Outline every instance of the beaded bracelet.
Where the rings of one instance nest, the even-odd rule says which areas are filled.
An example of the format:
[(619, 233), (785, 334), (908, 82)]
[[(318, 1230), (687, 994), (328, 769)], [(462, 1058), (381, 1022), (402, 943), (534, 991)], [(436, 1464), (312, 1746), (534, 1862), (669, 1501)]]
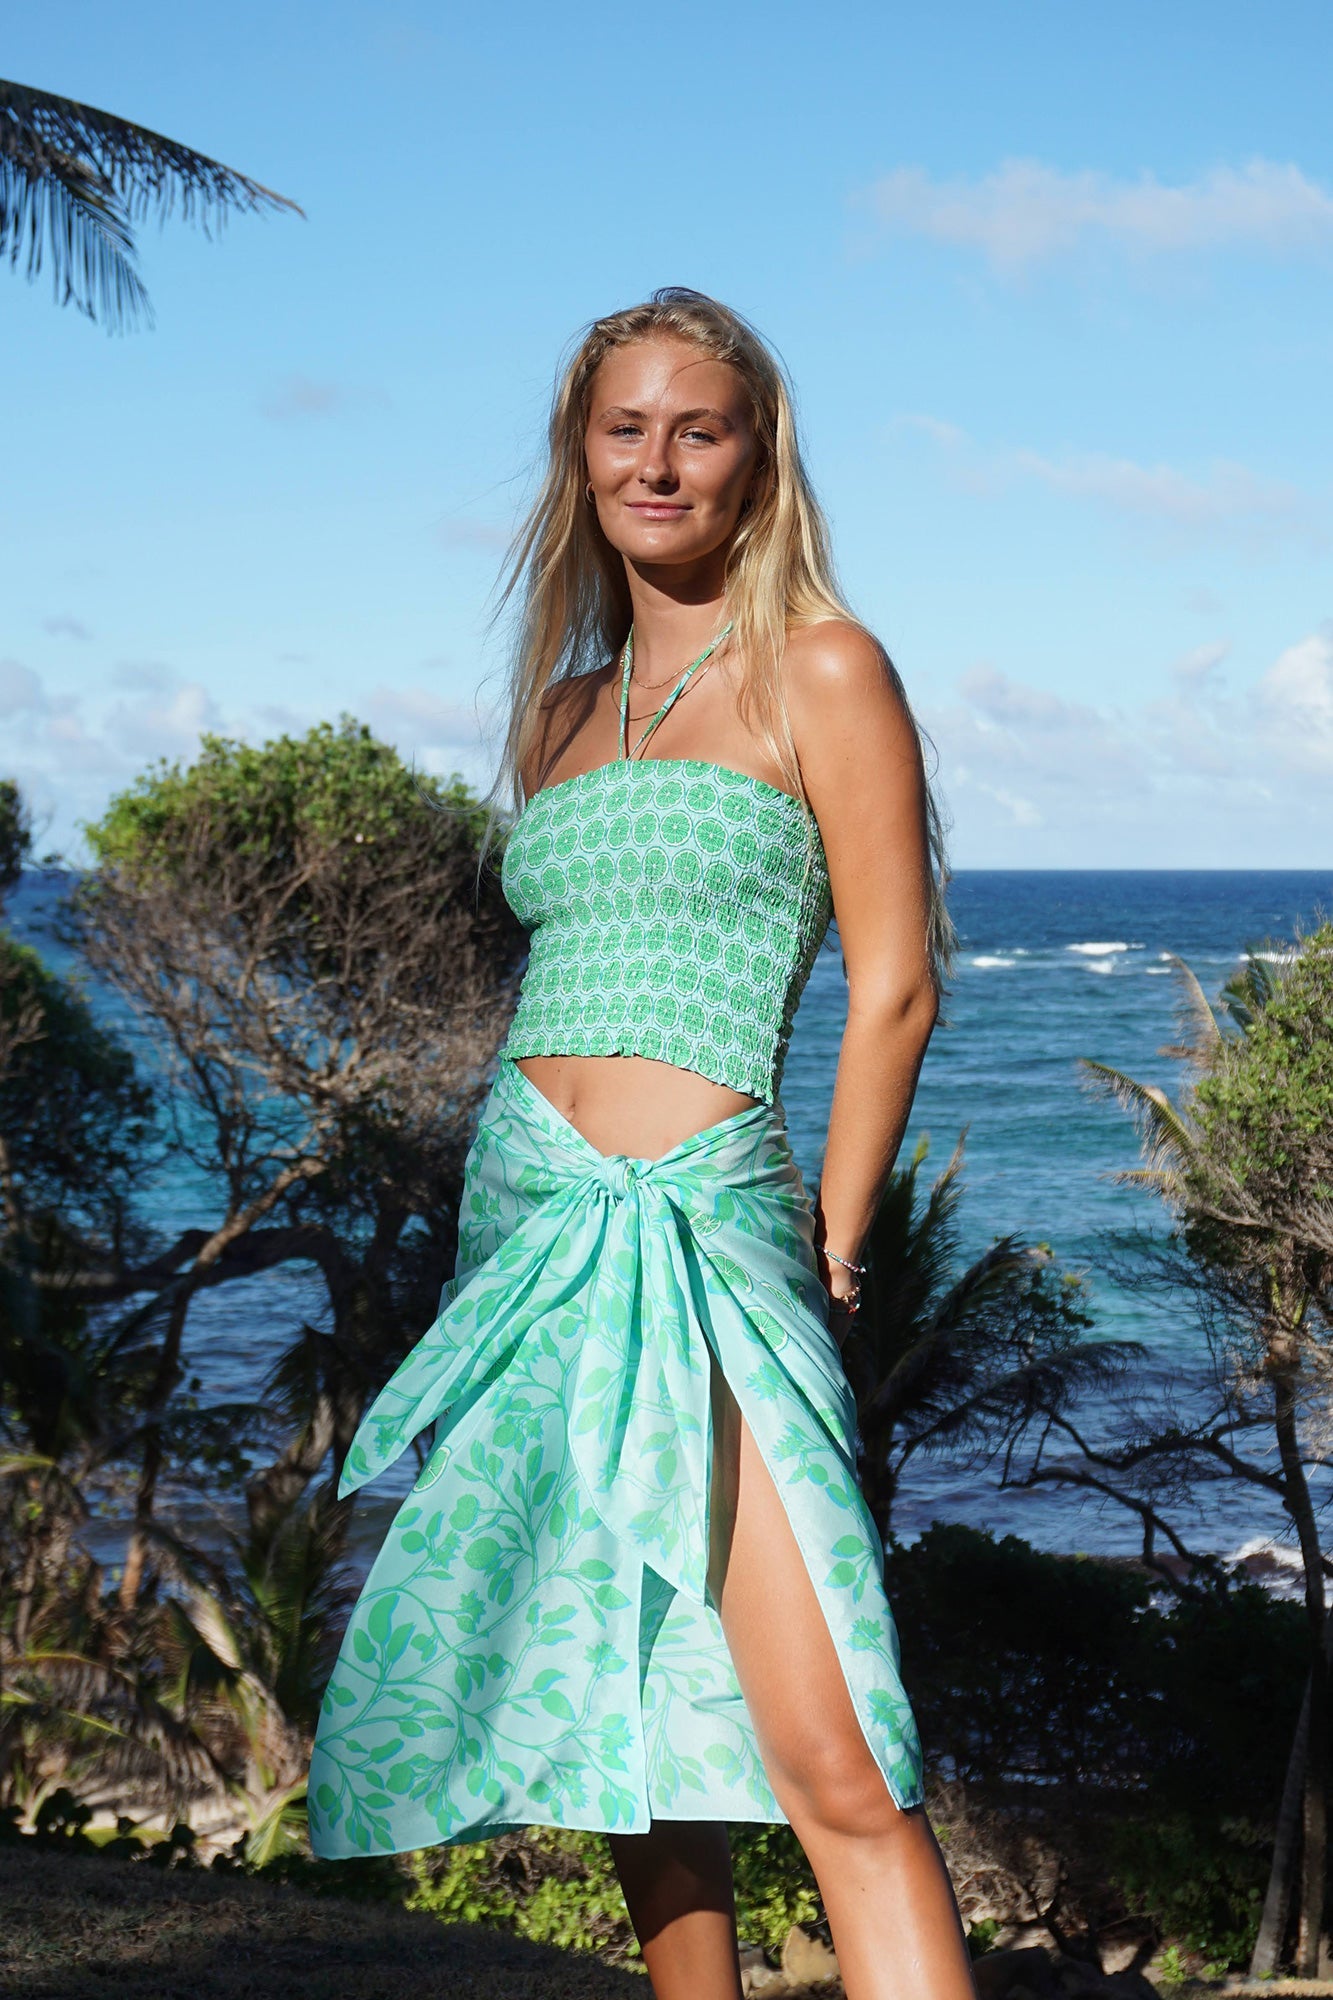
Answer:
[(867, 1272), (867, 1266), (844, 1258), (827, 1250), (826, 1245), (823, 1249), (823, 1254), (828, 1260), (841, 1266), (859, 1277), (864, 1277)]

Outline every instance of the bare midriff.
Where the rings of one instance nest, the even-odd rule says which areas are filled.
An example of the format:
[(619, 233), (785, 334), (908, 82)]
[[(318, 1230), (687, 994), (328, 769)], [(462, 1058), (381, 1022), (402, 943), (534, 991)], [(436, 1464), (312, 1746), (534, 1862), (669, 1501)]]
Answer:
[(685, 1069), (643, 1056), (540, 1055), (518, 1058), (515, 1066), (582, 1136), (601, 1153), (655, 1159), (707, 1128), (755, 1104), (759, 1100)]

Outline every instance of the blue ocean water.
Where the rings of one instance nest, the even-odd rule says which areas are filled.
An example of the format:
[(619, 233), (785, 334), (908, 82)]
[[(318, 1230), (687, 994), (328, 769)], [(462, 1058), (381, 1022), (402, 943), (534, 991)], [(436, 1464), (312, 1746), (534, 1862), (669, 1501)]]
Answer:
[[(1148, 1350), (1143, 1379), (1154, 1388), (1174, 1383), (1186, 1397), (1207, 1372), (1207, 1350), (1187, 1301), (1152, 1301), (1108, 1275), (1108, 1252), (1164, 1225), (1152, 1196), (1115, 1184), (1114, 1173), (1138, 1163), (1138, 1140), (1126, 1113), (1084, 1088), (1077, 1059), (1088, 1056), (1173, 1090), (1179, 1067), (1159, 1051), (1177, 1036), (1178, 991), (1167, 956), (1183, 957), (1213, 999), (1250, 948), (1274, 951), (1333, 910), (1333, 871), (961, 871), (950, 885), (950, 906), (961, 942), (953, 991), (924, 1063), (903, 1154), (929, 1135), (925, 1176), (941, 1170), (966, 1127), (962, 1229), (968, 1256), (1009, 1232), (1050, 1245), (1063, 1264), (1087, 1272), (1098, 1333), (1140, 1339)], [(993, 1470), (919, 1459), (899, 1503), (896, 1528), (909, 1537), (938, 1517), (1019, 1532), (1044, 1547), (1127, 1553), (1139, 1546), (1139, 1530), (1124, 1512), (1061, 1489), (1000, 1491)], [(207, 1398), (251, 1395), (299, 1318), (319, 1310), (319, 1289), (300, 1270), (221, 1288), (201, 1299), (191, 1318), (187, 1359)], [(802, 1171), (817, 1178), (846, 1003), (837, 947), (820, 954), (798, 1016), (782, 1096)], [(1234, 1482), (1224, 1482), (1172, 1515), (1199, 1545), (1234, 1552), (1281, 1533), (1282, 1522)], [(165, 1232), (210, 1217), (210, 1189), (179, 1159), (167, 1162), (152, 1192), (152, 1207)], [(64, 969), (77, 969), (50, 931), (60, 880), (30, 874), (10, 906), (10, 923)], [(367, 1501), (359, 1539), (372, 1548), (406, 1480), (386, 1480)], [(115, 996), (93, 990), (95, 1005), (133, 1037), (148, 1067), (157, 1065), (152, 1040)], [(1117, 1420), (1114, 1405), (1091, 1416), (1111, 1436)], [(208, 1503), (186, 1497), (187, 1510), (201, 1515)]]

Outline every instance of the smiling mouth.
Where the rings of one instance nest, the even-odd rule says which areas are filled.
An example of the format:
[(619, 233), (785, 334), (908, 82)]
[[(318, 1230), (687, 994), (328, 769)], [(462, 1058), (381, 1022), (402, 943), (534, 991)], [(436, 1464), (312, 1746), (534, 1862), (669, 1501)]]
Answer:
[(688, 506), (684, 503), (653, 502), (626, 503), (631, 510), (647, 515), (671, 517), (688, 511)]

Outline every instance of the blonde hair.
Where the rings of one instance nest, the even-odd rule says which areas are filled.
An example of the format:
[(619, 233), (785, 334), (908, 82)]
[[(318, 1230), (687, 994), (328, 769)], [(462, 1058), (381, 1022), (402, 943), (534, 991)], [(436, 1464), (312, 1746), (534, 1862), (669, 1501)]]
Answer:
[[(547, 465), (539, 492), (507, 552), (495, 618), (516, 592), (522, 607), (509, 682), (509, 721), (496, 795), (508, 791), (513, 810), (523, 805), (522, 772), (540, 737), (542, 700), (553, 683), (602, 668), (621, 651), (633, 612), (623, 560), (607, 539), (583, 494), (587, 476), (584, 447), (593, 378), (608, 352), (628, 344), (662, 336), (675, 337), (737, 370), (749, 395), (758, 450), (751, 499), (735, 530), (726, 570), (725, 609), (734, 626), (727, 650), (740, 661), (740, 713), (754, 724), (789, 788), (809, 807), (783, 690), (782, 661), (789, 630), (837, 617), (867, 631), (922, 742), (926, 740), (888, 653), (851, 610), (836, 579), (826, 521), (802, 460), (793, 399), (782, 365), (753, 327), (730, 307), (689, 288), (673, 286), (656, 290), (648, 301), (592, 321), (558, 379), (549, 421)], [(925, 781), (931, 880), (927, 945), (937, 990), (952, 968), (955, 935), (943, 894), (949, 878), (943, 814), (928, 776)]]

